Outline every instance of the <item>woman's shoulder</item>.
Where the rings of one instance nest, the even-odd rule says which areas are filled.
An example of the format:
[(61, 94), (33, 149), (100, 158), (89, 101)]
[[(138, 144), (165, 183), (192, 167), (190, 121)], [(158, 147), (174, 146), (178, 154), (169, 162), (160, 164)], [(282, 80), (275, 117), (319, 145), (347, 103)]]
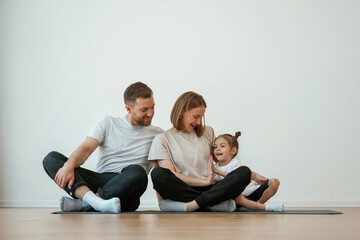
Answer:
[(205, 134), (206, 132), (210, 133), (214, 133), (214, 131), (212, 127), (207, 125), (205, 127)]
[(213, 128), (211, 126), (207, 126), (206, 124), (204, 134), (205, 138), (207, 138), (211, 143), (214, 140), (215, 136)]
[(169, 130), (164, 131), (159, 134), (155, 136), (154, 141), (164, 141), (169, 138), (169, 137), (171, 134), (171, 129), (167, 129)]

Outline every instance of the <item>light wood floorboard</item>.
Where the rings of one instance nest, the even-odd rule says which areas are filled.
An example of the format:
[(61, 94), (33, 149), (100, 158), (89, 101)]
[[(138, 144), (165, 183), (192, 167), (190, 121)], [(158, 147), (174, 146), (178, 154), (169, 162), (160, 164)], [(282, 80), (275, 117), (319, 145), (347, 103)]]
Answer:
[(205, 239), (209, 240), (238, 239), (257, 239), (261, 240), (284, 239), (312, 239), (316, 240), (327, 239), (360, 239), (360, 208), (350, 208), (327, 208), (325, 209), (340, 211), (345, 214), (339, 215), (270, 215), (246, 214), (229, 215), (207, 214), (203, 215), (197, 214), (186, 215), (172, 214), (167, 215), (143, 214), (100, 214), (56, 215), (50, 213), (59, 209), (51, 208), (0, 208), (0, 240), (17, 239), (55, 240), (84, 239), (88, 240), (135, 239), (154, 239), (158, 240), (169, 239)]

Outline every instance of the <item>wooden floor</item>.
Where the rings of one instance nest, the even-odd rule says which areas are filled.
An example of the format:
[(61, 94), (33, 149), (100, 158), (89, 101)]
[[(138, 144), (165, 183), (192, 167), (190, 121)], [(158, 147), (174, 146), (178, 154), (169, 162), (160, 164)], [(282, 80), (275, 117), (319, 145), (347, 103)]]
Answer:
[(88, 240), (135, 239), (154, 239), (158, 240), (167, 239), (205, 239), (209, 240), (240, 239), (257, 239), (261, 240), (284, 239), (292, 240), (299, 239), (312, 239), (316, 240), (327, 239), (360, 239), (360, 208), (347, 208), (325, 208), (345, 213), (340, 215), (278, 215), (242, 214), (232, 215), (226, 214), (222, 215), (214, 214), (193, 214), (189, 215), (169, 214), (156, 215), (150, 214), (91, 214), (67, 215), (49, 214), (59, 209), (49, 208), (0, 208), (0, 240), (17, 239), (38, 239), (55, 240), (84, 239)]

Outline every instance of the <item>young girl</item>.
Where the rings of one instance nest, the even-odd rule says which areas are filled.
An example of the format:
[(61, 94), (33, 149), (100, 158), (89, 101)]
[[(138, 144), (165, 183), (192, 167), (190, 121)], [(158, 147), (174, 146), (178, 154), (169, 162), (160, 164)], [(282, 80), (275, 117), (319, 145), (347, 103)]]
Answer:
[[(274, 178), (270, 179), (264, 177), (254, 172), (252, 172), (250, 184), (243, 191), (235, 200), (236, 204), (250, 210), (257, 210), (268, 211), (283, 212), (283, 204), (272, 205), (264, 204), (267, 201), (276, 193), (280, 183), (278, 179)], [(216, 163), (215, 165), (212, 164), (213, 173), (217, 174), (218, 181), (222, 180), (228, 173), (241, 166), (240, 162), (237, 158), (233, 158), (237, 155), (238, 149), (238, 138), (241, 134), (241, 132), (236, 132), (234, 136), (227, 134), (220, 135), (215, 140), (213, 151), (213, 156)]]

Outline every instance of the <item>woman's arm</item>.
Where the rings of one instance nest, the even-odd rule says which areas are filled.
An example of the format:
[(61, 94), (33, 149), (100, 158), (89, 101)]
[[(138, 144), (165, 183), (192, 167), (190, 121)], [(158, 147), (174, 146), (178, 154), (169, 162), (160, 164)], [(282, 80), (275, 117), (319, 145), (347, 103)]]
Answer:
[(200, 179), (187, 176), (180, 173), (176, 172), (175, 168), (173, 164), (170, 160), (157, 160), (157, 164), (158, 163), (160, 167), (170, 169), (174, 174), (176, 176), (190, 186), (198, 187), (203, 186), (207, 186), (211, 185), (215, 182), (214, 178), (213, 173), (209, 175), (208, 179)]

